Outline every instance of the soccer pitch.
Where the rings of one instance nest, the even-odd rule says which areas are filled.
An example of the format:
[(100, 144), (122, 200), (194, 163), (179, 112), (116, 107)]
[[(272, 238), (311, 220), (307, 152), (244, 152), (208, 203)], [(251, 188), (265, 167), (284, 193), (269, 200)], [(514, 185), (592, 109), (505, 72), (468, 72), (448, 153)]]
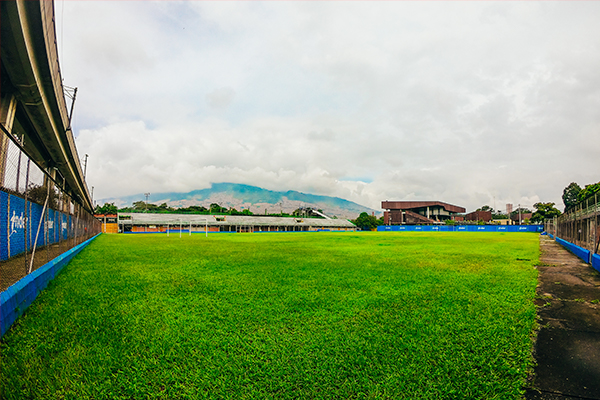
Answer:
[(101, 235), (62, 271), (1, 340), (0, 398), (144, 399), (148, 398), (307, 399), (338, 398), (445, 399), (519, 399), (532, 362), (531, 351), (536, 314), (534, 304), (539, 252), (538, 234), (462, 233), (291, 233), (184, 235)]

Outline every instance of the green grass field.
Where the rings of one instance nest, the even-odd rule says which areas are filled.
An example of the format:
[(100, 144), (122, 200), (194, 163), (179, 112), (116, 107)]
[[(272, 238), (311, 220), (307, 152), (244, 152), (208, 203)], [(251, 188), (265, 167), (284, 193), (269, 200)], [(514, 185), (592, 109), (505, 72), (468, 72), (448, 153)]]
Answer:
[(151, 398), (304, 399), (337, 398), (446, 399), (519, 399), (531, 364), (531, 338), (535, 323), (534, 303), (539, 249), (538, 234), (468, 233), (404, 233), (338, 233), (222, 234), (185, 236), (171, 235), (102, 235), (74, 259), (1, 340), (0, 398), (141, 399)]

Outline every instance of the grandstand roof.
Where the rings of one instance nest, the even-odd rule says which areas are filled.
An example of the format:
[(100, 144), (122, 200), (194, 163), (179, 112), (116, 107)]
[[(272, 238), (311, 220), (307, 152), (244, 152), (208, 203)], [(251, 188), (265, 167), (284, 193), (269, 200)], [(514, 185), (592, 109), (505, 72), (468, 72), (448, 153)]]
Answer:
[(58, 53), (55, 26), (54, 3), (50, 1), (1, 1), (1, 30), (2, 42), (1, 61), (4, 74), (2, 76), (2, 102), (8, 104), (14, 100), (16, 105), (10, 123), (1, 125), (2, 130), (8, 135), (16, 133), (24, 135), (22, 147), (26, 154), (43, 170), (58, 171), (59, 175), (53, 178), (60, 186), (89, 211), (93, 210), (92, 200), (86, 184), (69, 119), (58, 58)]
[(349, 220), (341, 219), (310, 218), (298, 217), (249, 216), (231, 215), (213, 215), (191, 214), (167, 214), (139, 213), (119, 213), (118, 218), (119, 224), (132, 225), (175, 225), (180, 224), (187, 225), (191, 224), (196, 225), (223, 226), (242, 226), (246, 225), (251, 226), (299, 226), (329, 228), (356, 228)]
[(450, 212), (459, 213), (463, 213), (467, 210), (462, 207), (453, 205), (439, 201), (382, 201), (382, 208), (390, 210), (409, 210), (418, 208), (438, 206), (443, 207), (446, 211)]

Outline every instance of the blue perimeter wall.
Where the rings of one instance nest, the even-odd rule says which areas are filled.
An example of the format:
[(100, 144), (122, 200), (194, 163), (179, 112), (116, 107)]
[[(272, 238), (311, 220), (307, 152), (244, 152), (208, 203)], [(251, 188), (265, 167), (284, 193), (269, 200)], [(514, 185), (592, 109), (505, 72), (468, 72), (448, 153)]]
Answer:
[(569, 242), (562, 239), (558, 238), (551, 234), (548, 234), (550, 237), (567, 249), (575, 255), (580, 258), (585, 262), (591, 264), (593, 268), (600, 272), (600, 254), (593, 254), (588, 250)]
[(390, 225), (386, 225), (382, 226), (378, 226), (377, 231), (389, 231), (393, 232), (402, 231), (420, 231), (429, 232), (433, 231), (448, 232), (458, 232), (462, 231), (469, 232), (536, 232), (541, 233), (543, 230), (543, 225)]
[(555, 239), (557, 243), (561, 244), (561, 245), (567, 249), (572, 253), (584, 261), (584, 262), (589, 263), (590, 261), (590, 256), (591, 252), (588, 250), (576, 245), (557, 237)]
[(427, 232), (436, 231), (445, 232), (456, 232), (460, 231), (467, 232), (537, 232), (546, 234), (585, 262), (591, 264), (593, 268), (600, 272), (600, 254), (593, 254), (588, 250), (559, 238), (555, 237), (551, 234), (543, 232), (543, 225), (453, 225), (393, 225), (391, 226), (378, 226), (377, 231), (399, 232), (400, 231), (422, 231)]
[(100, 234), (98, 234), (66, 252), (34, 271), (0, 293), (0, 336), (1, 338), (17, 318), (22, 315), (27, 308), (48, 284), (71, 260), (76, 255)]
[(39, 230), (37, 245), (42, 246), (58, 242), (69, 238), (73, 228), (73, 219), (71, 215), (49, 209), (46, 224), (48, 235), (44, 234), (43, 217), (43, 206), (23, 199), (17, 196), (0, 191), (0, 262), (23, 252), (27, 249), (28, 251), (32, 250)]

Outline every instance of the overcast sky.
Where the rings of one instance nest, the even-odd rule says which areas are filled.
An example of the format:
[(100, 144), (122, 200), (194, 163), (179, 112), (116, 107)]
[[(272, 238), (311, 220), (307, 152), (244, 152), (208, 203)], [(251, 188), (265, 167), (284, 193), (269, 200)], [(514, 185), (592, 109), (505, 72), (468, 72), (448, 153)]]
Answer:
[(382, 200), (438, 200), (466, 207), (469, 212), (485, 204), (504, 210), (506, 203), (530, 206), (539, 201), (556, 203), (562, 211), (562, 190), (573, 180), (582, 186), (600, 181), (600, 2), (345, 2), (73, 1), (55, 0), (56, 26), (64, 85), (78, 87), (73, 123), (79, 155), (89, 154), (87, 179), (96, 199), (147, 192), (187, 191), (209, 187), (211, 182), (245, 183), (273, 190), (294, 190), (343, 198), (380, 210)]

